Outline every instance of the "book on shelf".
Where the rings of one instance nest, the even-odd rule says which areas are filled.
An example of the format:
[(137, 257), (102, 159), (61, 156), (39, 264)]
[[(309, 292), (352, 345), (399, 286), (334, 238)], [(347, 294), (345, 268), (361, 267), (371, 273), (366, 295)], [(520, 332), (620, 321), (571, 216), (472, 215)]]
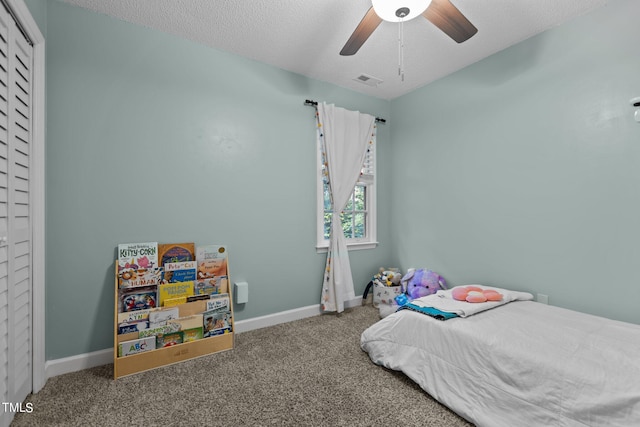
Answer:
[(163, 302), (163, 307), (174, 307), (188, 302), (188, 297), (186, 296), (179, 296), (181, 297), (169, 298), (165, 299)]
[(194, 286), (193, 281), (189, 281), (185, 282), (181, 282), (162, 284), (158, 285), (158, 292), (159, 306), (163, 307), (163, 304), (166, 300), (184, 297), (186, 303), (186, 298), (190, 296), (194, 295)]
[(119, 298), (119, 312), (127, 312), (152, 309), (158, 306), (157, 301), (157, 287), (153, 286), (149, 287), (129, 288), (120, 291)]
[(138, 332), (145, 329), (149, 329), (149, 324), (148, 320), (145, 319), (141, 320), (137, 320), (119, 323), (118, 326), (118, 334), (125, 334), (134, 332)]
[(206, 300), (210, 298), (210, 294), (196, 294), (192, 296), (190, 296), (186, 298), (187, 302), (192, 302), (202, 300)]
[(180, 330), (184, 330), (191, 329), (203, 326), (203, 317), (202, 313), (192, 315), (183, 317), (175, 318), (167, 320), (167, 323), (172, 323), (178, 325)]
[(210, 278), (208, 279), (202, 279), (194, 281), (194, 295), (206, 295), (218, 293), (217, 283), (215, 278)]
[(171, 263), (187, 261), (195, 261), (195, 244), (192, 242), (187, 242), (185, 243), (162, 243), (158, 244), (158, 253), (159, 265), (163, 267), (165, 263)]
[(156, 349), (156, 337), (146, 337), (127, 341), (124, 341), (118, 344), (118, 356), (121, 357), (133, 354), (135, 354)]
[(153, 268), (124, 268), (118, 272), (118, 286), (122, 288), (128, 288), (157, 285), (161, 282), (163, 275), (163, 269), (155, 267)]
[(230, 311), (211, 310), (203, 313), (203, 318), (204, 322), (203, 326), (204, 330), (203, 337), (210, 337), (232, 332), (231, 322), (231, 315)]
[(196, 279), (196, 261), (182, 261), (180, 262), (164, 263), (164, 272), (162, 280), (162, 283), (171, 283), (193, 281)]
[(198, 279), (194, 281), (194, 294), (209, 294), (228, 293), (228, 276), (218, 276), (210, 278), (202, 279)]
[(165, 334), (156, 336), (156, 347), (159, 348), (169, 347), (174, 345), (183, 343), (183, 331), (178, 331), (169, 333)]
[(204, 337), (203, 334), (203, 327), (202, 325), (198, 326), (200, 327), (183, 330), (183, 342), (188, 342), (195, 341)]
[(197, 275), (197, 279), (204, 279), (219, 276), (227, 276), (227, 253), (226, 246), (222, 245), (207, 245), (196, 247)]
[(171, 333), (179, 331), (179, 325), (172, 323), (168, 323), (164, 325), (139, 331), (139, 338), (162, 335)]
[(215, 294), (211, 295), (209, 299), (206, 302), (206, 307), (205, 311), (209, 312), (214, 311), (230, 311), (230, 301), (229, 294), (225, 293), (226, 294)]
[(180, 329), (183, 333), (183, 342), (188, 342), (203, 338), (203, 317), (202, 313), (189, 316), (168, 320), (168, 323), (174, 323), (178, 325)]
[(148, 319), (150, 328), (154, 328), (160, 326), (165, 325), (169, 320), (179, 318), (179, 309), (176, 307), (172, 307), (170, 308), (162, 308), (149, 313), (149, 317)]
[(203, 329), (204, 327), (203, 337), (208, 337), (232, 332), (231, 301), (228, 293), (223, 294), (212, 294), (210, 299), (206, 301), (206, 306), (205, 311), (203, 314)]
[(130, 322), (140, 320), (148, 320), (150, 311), (155, 309), (142, 309), (144, 310), (139, 310), (127, 312), (122, 312), (118, 313), (118, 323)]
[(146, 242), (144, 243), (127, 243), (118, 245), (118, 270), (119, 272), (125, 269), (147, 269), (156, 268), (160, 266), (158, 263), (158, 242)]

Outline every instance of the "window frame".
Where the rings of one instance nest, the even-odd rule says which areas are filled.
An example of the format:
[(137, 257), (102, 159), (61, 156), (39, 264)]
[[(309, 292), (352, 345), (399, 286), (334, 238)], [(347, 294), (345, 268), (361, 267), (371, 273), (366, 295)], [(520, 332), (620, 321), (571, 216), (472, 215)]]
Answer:
[[(376, 176), (377, 164), (376, 148), (377, 142), (374, 137), (374, 142), (370, 145), (366, 156), (361, 175), (356, 185), (361, 185), (365, 186), (365, 205), (366, 217), (365, 238), (347, 238), (347, 246), (348, 250), (354, 250), (371, 249), (377, 247), (377, 226), (376, 217), (377, 209), (376, 196), (377, 178)], [(324, 239), (324, 191), (322, 150), (320, 138), (317, 136), (316, 147), (316, 193), (317, 197), (316, 218), (316, 251), (319, 253), (328, 251), (329, 243), (329, 239)]]

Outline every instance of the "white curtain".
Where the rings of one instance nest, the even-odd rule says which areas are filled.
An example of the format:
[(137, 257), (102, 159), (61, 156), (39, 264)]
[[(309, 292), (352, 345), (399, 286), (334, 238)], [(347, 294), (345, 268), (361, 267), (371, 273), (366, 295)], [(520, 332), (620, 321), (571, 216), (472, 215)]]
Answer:
[(318, 103), (318, 116), (319, 136), (323, 145), (324, 159), (327, 170), (333, 210), (329, 246), (324, 274), (321, 301), (321, 309), (326, 312), (344, 312), (344, 302), (355, 297), (353, 281), (346, 242), (340, 219), (340, 213), (345, 207), (358, 180), (368, 146), (373, 137), (375, 120), (373, 116), (343, 109), (330, 104)]

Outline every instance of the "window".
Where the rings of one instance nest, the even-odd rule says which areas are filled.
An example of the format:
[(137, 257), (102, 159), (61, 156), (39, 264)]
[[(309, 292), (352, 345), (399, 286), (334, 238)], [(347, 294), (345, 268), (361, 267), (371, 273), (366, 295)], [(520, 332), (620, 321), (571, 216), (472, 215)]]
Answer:
[[(375, 213), (376, 209), (375, 172), (375, 136), (368, 148), (358, 182), (345, 208), (340, 215), (343, 229), (349, 249), (364, 249), (376, 247), (376, 228)], [(317, 249), (322, 251), (327, 249), (329, 245), (329, 237), (331, 222), (333, 216), (328, 184), (326, 180), (326, 168), (323, 160), (322, 149), (318, 140), (317, 169), (317, 193), (318, 197), (317, 218)]]

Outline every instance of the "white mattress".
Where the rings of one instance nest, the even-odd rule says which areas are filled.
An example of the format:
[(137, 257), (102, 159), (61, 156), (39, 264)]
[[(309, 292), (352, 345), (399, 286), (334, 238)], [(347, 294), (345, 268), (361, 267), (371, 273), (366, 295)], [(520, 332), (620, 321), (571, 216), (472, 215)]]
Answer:
[(408, 310), (402, 310), (383, 319), (365, 330), (361, 337), (361, 346), (374, 363), (403, 372), (439, 401), (478, 426), (607, 426), (640, 426), (640, 326), (606, 319), (529, 301), (517, 301), (465, 318), (458, 318), (442, 321)]

